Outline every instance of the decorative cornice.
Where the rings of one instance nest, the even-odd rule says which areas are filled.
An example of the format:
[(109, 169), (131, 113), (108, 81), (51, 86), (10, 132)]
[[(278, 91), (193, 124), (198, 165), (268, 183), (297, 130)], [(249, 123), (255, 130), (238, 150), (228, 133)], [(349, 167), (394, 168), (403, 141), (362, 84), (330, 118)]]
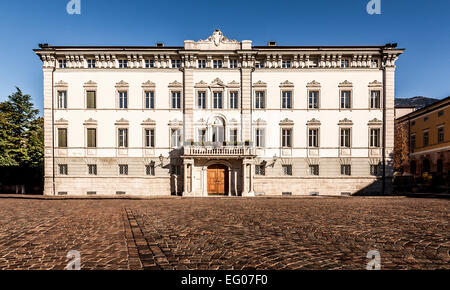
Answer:
[(170, 83), (169, 82), (169, 87), (182, 87), (182, 84), (176, 80), (174, 81)]
[(84, 83), (84, 88), (97, 88), (97, 83), (91, 80), (88, 80), (90, 81)]
[(339, 82), (339, 87), (352, 87), (353, 85), (352, 83), (347, 80), (344, 81), (340, 83)]
[(307, 87), (321, 87), (321, 84), (318, 82), (314, 80), (312, 81), (308, 83), (307, 82)]
[(196, 42), (199, 43), (208, 43), (206, 44), (212, 43), (217, 47), (222, 43), (232, 43), (236, 44), (240, 43), (236, 40), (231, 40), (229, 39), (225, 36), (223, 34), (219, 29), (216, 29), (211, 36), (204, 40), (200, 40)]
[(252, 87), (267, 87), (267, 83), (264, 82), (260, 80), (258, 81), (252, 85), (254, 86)]
[(89, 120), (85, 120), (83, 124), (86, 125), (97, 125), (97, 120), (95, 120), (91, 118), (87, 119)]
[(322, 123), (318, 120), (314, 118), (312, 119), (306, 122), (308, 123), (305, 123), (309, 126), (320, 126), (321, 124)]
[(121, 119), (116, 121), (115, 124), (116, 125), (128, 125), (129, 123), (129, 121), (124, 119), (125, 118), (121, 118)]
[(286, 118), (282, 120), (281, 120), (279, 124), (280, 125), (285, 125), (283, 126), (290, 125), (294, 125), (294, 121), (287, 118)]
[(236, 87), (236, 88), (240, 87), (240, 83), (235, 81), (234, 79), (233, 81), (228, 83), (227, 86), (230, 87)]
[(382, 125), (383, 123), (382, 121), (376, 118), (373, 119), (368, 122), (368, 125)]
[(149, 125), (154, 126), (156, 125), (156, 121), (151, 119), (152, 118), (149, 118), (145, 120), (140, 124), (143, 125)]
[(225, 85), (221, 79), (219, 78), (217, 78), (213, 80), (211, 84), (211, 87), (225, 87)]
[(294, 84), (288, 80), (285, 81), (279, 84), (281, 85), (278, 86), (283, 87), (294, 87)]
[(353, 125), (353, 124), (352, 120), (347, 119), (349, 118), (345, 118), (341, 120), (338, 122), (338, 125)]
[(195, 87), (207, 88), (208, 86), (208, 85), (205, 81), (201, 80), (201, 81), (195, 84)]
[(68, 87), (68, 83), (62, 80), (58, 81), (60, 82), (56, 82), (54, 86), (57, 87)]
[(369, 83), (369, 87), (381, 87), (383, 85), (382, 82), (380, 82), (376, 80), (373, 80), (375, 81)]
[(169, 121), (168, 125), (171, 127), (179, 127), (183, 125), (183, 122), (176, 119)]
[(149, 80), (147, 81), (142, 84), (142, 88), (153, 88), (157, 85), (155, 83)]
[(129, 86), (130, 85), (126, 82), (122, 80), (120, 82), (116, 83), (115, 87), (118, 88), (128, 88)]
[(66, 120), (62, 118), (60, 119), (55, 121), (55, 124), (60, 125), (68, 125), (68, 120)]

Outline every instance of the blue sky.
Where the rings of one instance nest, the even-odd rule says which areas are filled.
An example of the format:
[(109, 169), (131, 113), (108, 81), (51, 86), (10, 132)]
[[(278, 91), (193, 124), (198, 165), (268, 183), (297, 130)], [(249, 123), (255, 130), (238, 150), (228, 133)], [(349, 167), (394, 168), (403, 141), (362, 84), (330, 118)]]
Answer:
[(0, 101), (4, 100), (19, 87), (26, 93), (31, 94), (37, 107), (42, 110), (42, 81), (41, 62), (31, 49), (38, 48), (38, 43), (48, 43), (54, 45), (153, 45), (157, 42), (163, 42), (167, 45), (183, 45), (183, 39), (199, 40), (208, 37), (215, 28), (220, 28), (227, 37), (238, 40), (249, 39), (256, 45), (262, 45), (271, 39), (282, 45), (380, 45), (390, 42), (395, 42), (406, 51), (397, 62), (396, 97), (410, 97), (420, 95), (437, 98), (443, 98), (450, 95), (450, 0), (381, 0), (381, 15), (369, 15), (366, 11), (367, 0), (327, 0), (293, 1), (279, 0), (275, 1), (229, 0), (222, 1), (204, 0), (167, 1), (137, 0), (120, 1), (116, 0), (81, 0), (81, 15), (69, 15), (66, 11), (67, 0), (0, 0), (0, 54), (2, 58), (0, 69)]

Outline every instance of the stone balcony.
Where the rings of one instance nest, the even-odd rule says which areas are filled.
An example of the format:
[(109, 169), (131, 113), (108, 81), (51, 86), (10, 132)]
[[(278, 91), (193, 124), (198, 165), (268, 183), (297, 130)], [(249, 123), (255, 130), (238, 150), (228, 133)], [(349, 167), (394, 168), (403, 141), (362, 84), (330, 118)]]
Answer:
[(184, 146), (183, 150), (184, 156), (195, 157), (222, 157), (237, 158), (250, 157), (255, 156), (255, 148), (248, 146), (203, 146), (196, 145), (192, 146)]

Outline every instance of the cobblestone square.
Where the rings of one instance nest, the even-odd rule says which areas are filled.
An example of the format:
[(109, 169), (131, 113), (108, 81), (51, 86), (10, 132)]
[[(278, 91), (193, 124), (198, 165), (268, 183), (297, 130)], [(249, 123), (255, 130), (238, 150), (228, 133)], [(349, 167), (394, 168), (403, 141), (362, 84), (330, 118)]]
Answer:
[(450, 269), (450, 233), (449, 229), (450, 207), (449, 200), (417, 198), (366, 198), (362, 197), (340, 198), (158, 198), (137, 200), (127, 199), (63, 199), (59, 200), (7, 198), (0, 198), (0, 269), (64, 269), (69, 261), (66, 254), (73, 249), (81, 253), (81, 269), (365, 269), (369, 260), (366, 256), (369, 250), (378, 250), (381, 254), (381, 269)]

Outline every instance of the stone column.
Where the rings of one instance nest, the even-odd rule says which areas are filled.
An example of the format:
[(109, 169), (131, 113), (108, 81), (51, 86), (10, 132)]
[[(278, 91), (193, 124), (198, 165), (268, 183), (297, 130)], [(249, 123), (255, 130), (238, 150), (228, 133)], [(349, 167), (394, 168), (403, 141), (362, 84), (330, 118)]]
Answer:
[(388, 194), (392, 193), (393, 163), (394, 134), (394, 108), (395, 86), (395, 66), (393, 65), (384, 68), (384, 95), (385, 107), (384, 124), (385, 148), (384, 152), (385, 164), (385, 193)]
[(43, 68), (43, 85), (44, 107), (44, 195), (52, 195), (56, 194), (54, 188), (54, 176), (55, 172), (54, 165), (54, 139), (55, 141), (54, 132), (54, 128), (53, 107), (54, 103), (53, 96), (53, 79), (52, 74), (54, 67), (54, 60), (49, 60), (47, 66)]
[(252, 80), (251, 76), (252, 72), (252, 68), (241, 68), (241, 127), (241, 134), (242, 142), (245, 142), (247, 140), (251, 141), (251, 122), (252, 100)]
[(247, 165), (243, 160), (242, 167), (242, 196), (246, 196), (248, 192), (247, 189)]
[(228, 168), (228, 196), (231, 196), (231, 184), (232, 172), (231, 168)]
[(184, 68), (184, 76), (183, 93), (184, 97), (183, 101), (184, 107), (184, 120), (183, 124), (184, 128), (184, 141), (189, 142), (194, 141), (194, 130), (193, 126), (194, 120), (194, 85), (193, 74), (194, 70), (191, 68)]

